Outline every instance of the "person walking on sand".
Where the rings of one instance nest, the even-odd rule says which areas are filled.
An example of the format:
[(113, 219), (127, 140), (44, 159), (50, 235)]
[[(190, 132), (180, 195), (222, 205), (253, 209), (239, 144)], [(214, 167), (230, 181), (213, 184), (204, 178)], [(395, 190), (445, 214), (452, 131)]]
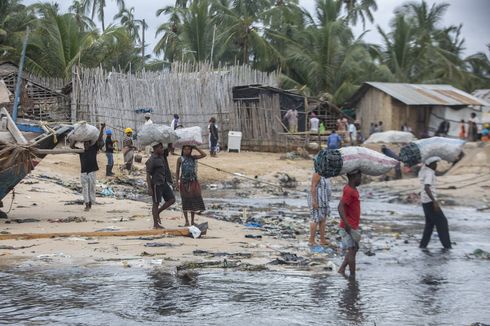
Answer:
[(355, 171), (347, 175), (348, 183), (343, 190), (343, 194), (338, 206), (339, 215), (341, 219), (339, 227), (340, 227), (339, 233), (342, 239), (342, 245), (347, 252), (341, 265), (338, 272), (346, 277), (345, 271), (347, 266), (349, 266), (350, 273), (350, 277), (354, 278), (356, 269), (356, 254), (359, 248), (359, 244), (361, 237), (359, 229), (360, 219), (360, 198), (357, 188), (361, 183), (361, 179), (362, 175), (360, 171)]
[(331, 196), (331, 184), (329, 179), (321, 176), (315, 172), (312, 177), (310, 192), (307, 199), (310, 210), (310, 237), (308, 243), (311, 246), (316, 245), (315, 237), (317, 228), (319, 228), (320, 236), (320, 245), (329, 245), (329, 242), (325, 238), (325, 232), (326, 220), (330, 215), (330, 209), (329, 204)]
[(219, 139), (218, 129), (216, 125), (216, 119), (212, 116), (209, 121), (209, 127), (208, 125), (209, 130), (210, 146), (210, 154), (212, 157), (216, 157), (217, 148)]
[(425, 225), (422, 238), (419, 247), (422, 248), (426, 248), (432, 235), (434, 226), (436, 227), (439, 238), (444, 248), (451, 249), (451, 245), (448, 226), (448, 222), (437, 200), (436, 191), (436, 177), (435, 172), (437, 168), (437, 162), (441, 160), (441, 157), (433, 156), (435, 157), (430, 157), (424, 162), (424, 166), (419, 170), (419, 177), (422, 187), (421, 196), (421, 200), (425, 218)]
[[(176, 177), (177, 181), (177, 189), (180, 193), (182, 201), (182, 207), (185, 219), (185, 226), (194, 225), (195, 212), (201, 212), (205, 210), (205, 206), (202, 198), (200, 185), (197, 179), (197, 160), (204, 158), (207, 155), (200, 149), (193, 146), (183, 146), (181, 154), (177, 161)], [(199, 155), (192, 155), (193, 148), (199, 152)], [(191, 218), (191, 222), (189, 225), (188, 212), (190, 212)]]
[(136, 148), (134, 145), (133, 136), (132, 138), (133, 132), (132, 128), (127, 127), (125, 130), (125, 137), (123, 140), (123, 155), (125, 167), (128, 171), (128, 173), (130, 173), (132, 169), (134, 156), (134, 151)]
[(114, 164), (114, 156), (113, 158), (114, 152), (114, 143), (118, 142), (117, 141), (112, 139), (112, 130), (108, 129), (106, 132), (105, 147), (105, 151), (107, 159), (106, 172), (106, 176), (112, 176), (114, 175), (112, 171)]
[[(152, 143), (153, 152), (149, 159), (145, 163), (146, 167), (148, 192), (152, 199), (152, 205), (153, 227), (156, 229), (162, 229), (161, 222), (160, 213), (175, 203), (175, 197), (171, 188), (172, 178), (169, 168), (167, 158), (168, 154), (168, 150), (165, 150), (161, 143)], [(160, 208), (159, 206), (163, 198), (164, 203)]]
[[(96, 200), (96, 171), (98, 171), (97, 156), (97, 151), (101, 148), (100, 144), (103, 138), (103, 132), (106, 125), (102, 122), (100, 129), (99, 137), (93, 144), (89, 141), (86, 141), (83, 143), (84, 147), (84, 152), (79, 154), (81, 167), (81, 172), (80, 176), (82, 188), (82, 193), (85, 206), (85, 212), (91, 209)], [(76, 148), (75, 143), (71, 143), (70, 146), (72, 148)]]

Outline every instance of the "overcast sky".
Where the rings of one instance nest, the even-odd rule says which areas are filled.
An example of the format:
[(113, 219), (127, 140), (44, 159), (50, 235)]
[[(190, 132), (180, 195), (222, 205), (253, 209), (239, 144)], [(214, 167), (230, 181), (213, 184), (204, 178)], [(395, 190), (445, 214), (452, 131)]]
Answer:
[[(429, 4), (445, 2), (451, 4), (444, 18), (443, 25), (456, 25), (463, 24), (462, 34), (466, 42), (466, 55), (472, 54), (479, 51), (487, 52), (486, 44), (490, 43), (490, 21), (489, 17), (490, 9), (490, 0), (447, 0), (443, 1), (427, 0)], [(164, 22), (165, 18), (156, 16), (157, 9), (174, 4), (176, 0), (125, 0), (127, 7), (135, 7), (135, 17), (139, 19), (144, 18), (149, 26), (146, 37), (148, 46), (147, 52), (153, 51), (155, 40), (155, 32), (157, 27)], [(375, 24), (366, 24), (366, 29), (370, 30), (364, 37), (364, 41), (372, 43), (381, 43), (381, 38), (376, 29), (376, 25), (381, 26), (384, 30), (388, 30), (390, 21), (393, 16), (394, 9), (405, 2), (396, 0), (377, 0), (378, 9), (374, 14)], [(118, 11), (116, 1), (107, 0), (106, 15), (106, 26)], [(300, 5), (313, 13), (316, 0), (300, 0)], [(73, 1), (68, 0), (53, 0), (50, 2), (58, 2), (63, 11), (66, 11)], [(357, 35), (363, 32), (361, 24), (353, 29)], [(28, 4), (39, 2), (34, 0), (24, 0), (23, 3)]]

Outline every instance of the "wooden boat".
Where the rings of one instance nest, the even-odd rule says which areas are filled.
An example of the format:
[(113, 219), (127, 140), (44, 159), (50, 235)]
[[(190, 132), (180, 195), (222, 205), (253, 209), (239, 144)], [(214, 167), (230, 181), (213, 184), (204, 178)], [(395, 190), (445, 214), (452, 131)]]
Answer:
[[(0, 207), (3, 207), (2, 201), (5, 197), (27, 174), (48, 154), (55, 154), (71, 152), (79, 152), (76, 150), (53, 150), (62, 138), (72, 130), (73, 126), (58, 126), (51, 128), (42, 127), (43, 133), (41, 134), (30, 132), (21, 132), (5, 108), (0, 108)], [(6, 214), (0, 210), (0, 218), (7, 218)]]

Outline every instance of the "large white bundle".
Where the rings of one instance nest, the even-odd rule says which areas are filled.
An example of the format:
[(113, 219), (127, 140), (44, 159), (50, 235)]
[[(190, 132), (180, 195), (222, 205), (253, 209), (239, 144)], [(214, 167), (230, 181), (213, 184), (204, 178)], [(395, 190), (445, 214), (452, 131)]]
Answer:
[(400, 131), (390, 130), (391, 131), (373, 133), (365, 142), (366, 143), (408, 143), (416, 140), (416, 137), (412, 133)]
[(364, 174), (375, 176), (382, 175), (388, 172), (399, 163), (398, 161), (378, 152), (362, 147), (351, 146), (342, 148), (339, 150), (325, 149), (319, 152), (315, 158), (314, 162), (315, 172), (327, 178), (350, 173), (359, 170)]
[(342, 164), (341, 174), (345, 174), (350, 173), (356, 170), (360, 170), (364, 174), (374, 176), (382, 175), (387, 173), (400, 162), (383, 154), (363, 147), (352, 146), (341, 148), (340, 151), (342, 156), (343, 166)]
[(193, 127), (185, 128), (182, 128), (175, 130), (175, 132), (179, 138), (173, 145), (176, 147), (181, 147), (187, 145), (195, 146), (204, 144), (203, 143), (202, 138), (202, 132), (201, 127), (197, 126)]
[(421, 157), (421, 161), (424, 162), (428, 158), (433, 156), (437, 156), (446, 161), (451, 162), (456, 161), (462, 152), (464, 147), (465, 141), (459, 139), (455, 139), (442, 137), (432, 137), (430, 138), (418, 140), (414, 142), (419, 148)]
[(179, 138), (175, 132), (171, 127), (163, 125), (153, 124), (149, 124), (141, 127), (137, 135), (138, 140), (142, 146), (146, 146), (150, 145), (155, 142), (158, 142), (164, 144), (173, 143), (179, 139)]
[(96, 127), (85, 122), (81, 122), (74, 125), (74, 129), (67, 137), (70, 143), (77, 142), (81, 142), (90, 141), (92, 145), (97, 141), (100, 131)]

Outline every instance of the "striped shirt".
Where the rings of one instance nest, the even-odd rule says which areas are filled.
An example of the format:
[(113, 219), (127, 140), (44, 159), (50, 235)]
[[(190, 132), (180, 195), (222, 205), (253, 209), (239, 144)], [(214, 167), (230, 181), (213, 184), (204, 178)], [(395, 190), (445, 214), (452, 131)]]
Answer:
[[(329, 207), (329, 203), (331, 196), (332, 191), (331, 190), (331, 186), (330, 179), (328, 178), (321, 177), (319, 182), (317, 186), (317, 196), (318, 206), (321, 207)], [(312, 207), (311, 193), (309, 193), (307, 198), (309, 207)]]

